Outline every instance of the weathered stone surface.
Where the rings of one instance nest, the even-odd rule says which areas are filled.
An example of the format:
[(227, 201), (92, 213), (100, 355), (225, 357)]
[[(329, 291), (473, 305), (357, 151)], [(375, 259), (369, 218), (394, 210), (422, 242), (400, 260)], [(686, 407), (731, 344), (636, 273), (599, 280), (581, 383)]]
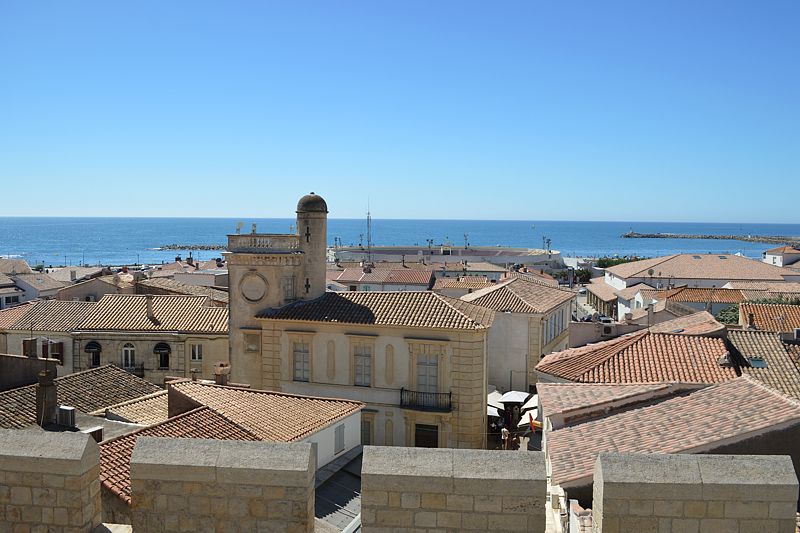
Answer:
[[(81, 433), (47, 432), (31, 430), (14, 430), (0, 429), (0, 472), (20, 472), (28, 475), (29, 484), (41, 485), (42, 479), (41, 474), (72, 476), (80, 476), (99, 464), (99, 447), (89, 435)], [(38, 478), (30, 474), (39, 474)]]

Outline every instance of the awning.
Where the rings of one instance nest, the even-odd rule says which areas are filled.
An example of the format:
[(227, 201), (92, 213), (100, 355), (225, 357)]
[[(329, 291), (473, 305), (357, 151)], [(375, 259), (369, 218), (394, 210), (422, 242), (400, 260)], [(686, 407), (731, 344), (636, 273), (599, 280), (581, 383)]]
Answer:
[(523, 403), (529, 398), (529, 393), (524, 392), (520, 391), (508, 391), (499, 398), (500, 403)]
[(542, 428), (542, 423), (537, 420), (538, 414), (538, 410), (534, 409), (534, 410), (528, 412), (523, 415), (517, 425), (518, 428), (523, 427), (530, 427), (531, 423), (536, 428)]
[(525, 411), (538, 408), (538, 394), (535, 394), (522, 406), (521, 411)]
[(500, 400), (502, 394), (495, 390), (491, 392), (487, 395), (487, 404), (496, 408), (500, 409), (504, 409), (504, 406)]

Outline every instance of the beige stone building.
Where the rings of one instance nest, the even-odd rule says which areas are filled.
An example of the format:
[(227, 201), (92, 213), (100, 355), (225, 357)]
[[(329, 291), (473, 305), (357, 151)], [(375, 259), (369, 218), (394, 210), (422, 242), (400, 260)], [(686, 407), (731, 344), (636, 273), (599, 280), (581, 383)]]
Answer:
[(202, 296), (148, 295), (107, 295), (94, 305), (93, 311), (73, 330), (73, 366), (76, 371), (107, 364), (114, 364), (157, 384), (162, 384), (166, 376), (191, 377), (194, 370), (197, 377), (213, 379), (216, 362), (228, 362), (228, 309), (221, 307), (213, 306), (208, 298)]
[(325, 260), (327, 205), (322, 198), (313, 193), (302, 198), (297, 207), (297, 235), (238, 234), (229, 236), (230, 312), (231, 377), (234, 382), (250, 383), (253, 387), (310, 395), (354, 399), (368, 404), (362, 415), (362, 442), (386, 445), (479, 448), (486, 446), (486, 365), (487, 335), (495, 312), (469, 303), (428, 292), (375, 292), (325, 293)]
[(462, 300), (496, 311), (495, 319), (488, 337), (488, 383), (503, 391), (514, 390), (531, 391), (537, 382), (535, 368), (542, 357), (550, 353), (562, 350), (569, 345), (569, 326), (576, 297), (576, 292), (549, 284), (529, 275), (512, 274), (507, 278), (493, 285), (462, 296)]

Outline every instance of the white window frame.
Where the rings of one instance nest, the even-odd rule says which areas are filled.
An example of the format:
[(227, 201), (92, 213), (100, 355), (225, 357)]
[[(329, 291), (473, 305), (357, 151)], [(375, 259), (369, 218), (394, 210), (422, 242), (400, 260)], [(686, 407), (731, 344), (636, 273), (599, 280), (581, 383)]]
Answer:
[(135, 360), (136, 350), (135, 346), (131, 343), (125, 343), (122, 348), (122, 360), (123, 368), (133, 368), (135, 365)]
[(202, 362), (203, 358), (203, 344), (190, 344), (190, 351), (191, 353), (190, 358), (192, 362)]
[(354, 381), (354, 386), (372, 387), (372, 374), (373, 344), (364, 342), (356, 342), (353, 347)]
[(310, 382), (311, 374), (311, 343), (309, 339), (296, 339), (292, 341), (292, 353), (293, 381)]

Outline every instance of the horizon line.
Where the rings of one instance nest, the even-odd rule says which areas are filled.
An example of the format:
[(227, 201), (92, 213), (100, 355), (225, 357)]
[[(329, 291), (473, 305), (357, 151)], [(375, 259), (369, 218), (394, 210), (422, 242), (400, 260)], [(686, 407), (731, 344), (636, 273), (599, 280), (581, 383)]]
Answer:
[[(597, 220), (575, 219), (521, 219), (463, 218), (393, 218), (373, 218), (373, 221), (432, 221), (455, 222), (561, 222), (602, 223), (651, 224), (712, 224), (729, 225), (746, 224), (800, 226), (800, 223), (782, 222), (746, 222), (742, 221), (732, 222), (723, 222), (696, 220), (691, 221), (683, 220)], [(246, 220), (250, 219), (263, 220), (296, 220), (292, 217), (238, 217), (216, 216), (199, 217), (193, 216), (145, 216), (141, 215), (131, 216), (98, 216), (50, 215), (0, 215), (0, 220), (7, 219), (140, 219), (206, 220)], [(366, 218), (340, 217), (329, 217), (328, 220), (344, 220), (349, 221), (366, 220)]]

